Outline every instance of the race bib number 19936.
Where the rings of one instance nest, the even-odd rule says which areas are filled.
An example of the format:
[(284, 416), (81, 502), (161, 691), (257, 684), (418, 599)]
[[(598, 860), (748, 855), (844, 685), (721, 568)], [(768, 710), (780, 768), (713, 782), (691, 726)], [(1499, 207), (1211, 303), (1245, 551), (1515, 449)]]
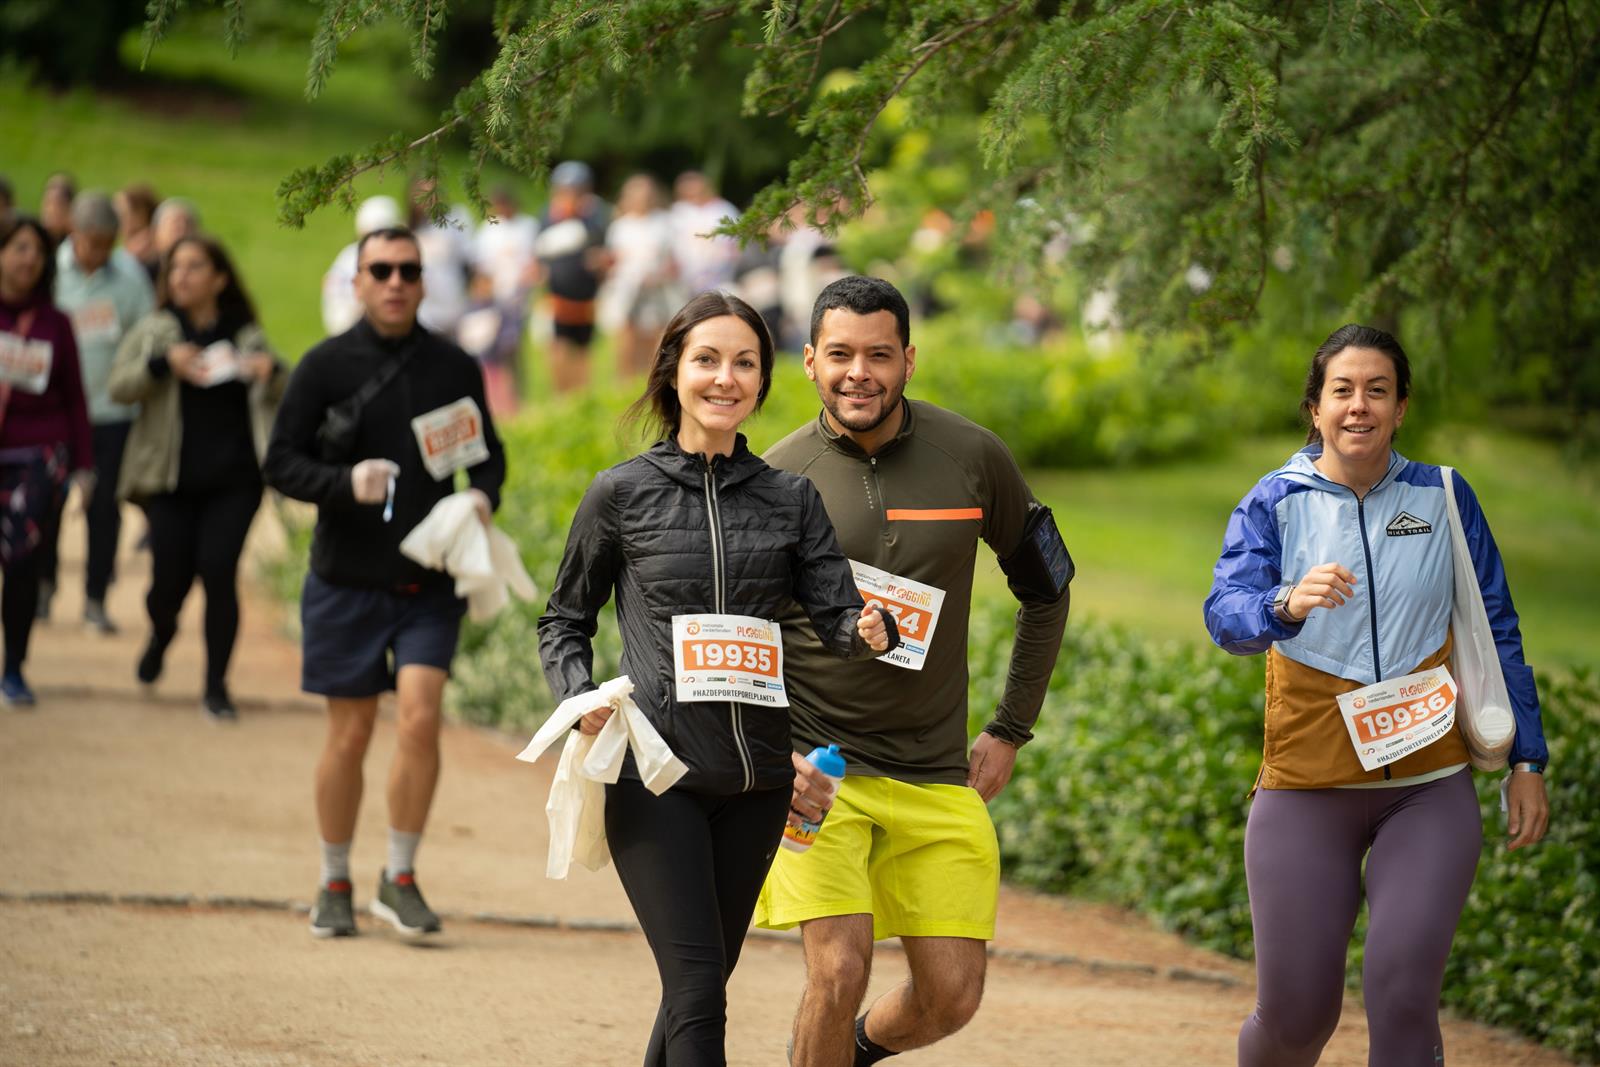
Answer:
[(1364, 769), (1371, 771), (1418, 751), (1448, 734), (1454, 723), (1457, 692), (1454, 680), (1447, 668), (1440, 666), (1397, 678), (1385, 680), (1339, 696), (1338, 702), (1353, 745)]

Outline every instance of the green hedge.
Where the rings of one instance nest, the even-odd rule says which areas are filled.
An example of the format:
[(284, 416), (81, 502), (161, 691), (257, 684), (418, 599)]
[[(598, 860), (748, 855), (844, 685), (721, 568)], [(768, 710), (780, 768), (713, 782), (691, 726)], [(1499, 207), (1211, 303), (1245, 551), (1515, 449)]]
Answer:
[[(1247, 800), (1262, 747), (1262, 662), (1186, 645), (1157, 646), (1128, 633), (1074, 623), (1069, 632), (1033, 743), (1021, 750), (1013, 783), (992, 805), (1008, 878), (1051, 891), (1090, 894), (1146, 912), (1163, 924), (1215, 949), (1246, 958), (1253, 954), (1243, 855)], [(1521, 1031), (1589, 1063), (1600, 1057), (1600, 858), (1600, 689), (1589, 674), (1572, 679), (1540, 678), (1552, 767), (1548, 782), (1553, 819), (1548, 837), (1535, 847), (1507, 853), (1498, 790), (1500, 775), (1477, 775), (1486, 841), (1473, 890), (1462, 918), (1446, 975), (1444, 1001), (1471, 1018)], [(1004, 684), (1010, 615), (993, 606), (974, 617), (972, 727), (978, 729)], [(1352, 940), (1349, 979), (1358, 986), (1366, 921), (1364, 910)]]

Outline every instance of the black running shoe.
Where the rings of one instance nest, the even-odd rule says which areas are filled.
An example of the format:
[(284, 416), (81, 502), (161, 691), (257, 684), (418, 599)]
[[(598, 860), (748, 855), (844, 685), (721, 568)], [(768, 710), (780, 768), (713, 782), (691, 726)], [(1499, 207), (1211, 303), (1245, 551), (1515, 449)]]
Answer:
[(238, 719), (238, 711), (225, 687), (219, 687), (207, 692), (203, 700), (203, 708), (208, 718), (214, 722), (225, 723), (235, 723)]
[(157, 644), (153, 636), (137, 663), (136, 674), (139, 682), (147, 686), (153, 685), (159, 678), (162, 672), (165, 648)]

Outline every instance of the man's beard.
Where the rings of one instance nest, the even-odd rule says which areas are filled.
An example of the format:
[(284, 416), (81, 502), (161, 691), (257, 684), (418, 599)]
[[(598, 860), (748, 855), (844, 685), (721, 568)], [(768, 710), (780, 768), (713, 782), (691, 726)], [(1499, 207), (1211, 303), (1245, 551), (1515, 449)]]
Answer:
[(868, 433), (876, 429), (891, 417), (900, 408), (906, 383), (904, 379), (886, 390), (881, 395), (882, 403), (876, 416), (862, 412), (853, 412), (848, 418), (842, 413), (839, 393), (831, 390), (823, 394), (824, 407), (838, 424), (855, 433)]

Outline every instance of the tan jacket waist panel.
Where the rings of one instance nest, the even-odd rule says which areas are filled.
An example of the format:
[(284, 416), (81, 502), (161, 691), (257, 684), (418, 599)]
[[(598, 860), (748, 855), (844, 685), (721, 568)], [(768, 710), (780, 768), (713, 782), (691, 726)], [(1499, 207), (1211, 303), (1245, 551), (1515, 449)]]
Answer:
[[(1256, 786), (1271, 789), (1313, 789), (1407, 777), (1470, 761), (1458, 726), (1433, 744), (1370, 773), (1362, 768), (1337, 704), (1337, 696), (1365, 687), (1363, 683), (1341, 678), (1294, 661), (1273, 648), (1267, 652), (1264, 745), (1264, 760)], [(1449, 637), (1440, 649), (1404, 673), (1412, 673), (1445, 664), (1453, 644)]]

